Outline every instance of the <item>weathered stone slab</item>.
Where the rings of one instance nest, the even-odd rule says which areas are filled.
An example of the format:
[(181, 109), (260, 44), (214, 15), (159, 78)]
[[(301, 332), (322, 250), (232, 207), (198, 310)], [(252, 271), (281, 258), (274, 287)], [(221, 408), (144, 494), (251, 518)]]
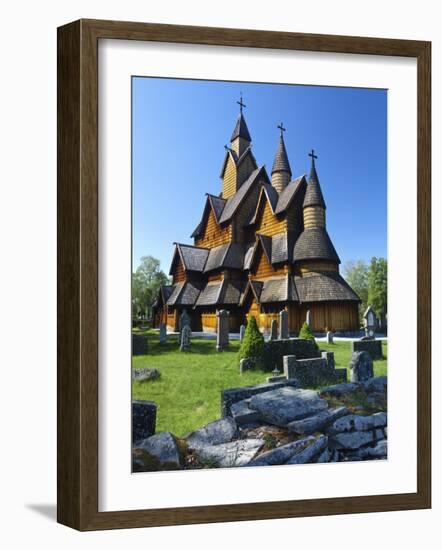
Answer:
[(280, 382), (258, 384), (258, 385), (247, 386), (236, 388), (231, 388), (221, 391), (221, 417), (231, 416), (230, 409), (232, 404), (251, 397), (255, 395), (279, 388), (288, 386), (293, 387), (299, 387), (297, 380), (284, 380)]
[(257, 365), (256, 360), (255, 358), (248, 357), (246, 358), (242, 358), (240, 361), (240, 373), (246, 372), (246, 371), (255, 369)]
[(332, 344), (334, 343), (333, 338), (333, 333), (329, 331), (326, 334), (326, 340), (328, 344)]
[(347, 375), (346, 369), (340, 370), (337, 374), (334, 361), (334, 353), (323, 351), (320, 357), (304, 359), (299, 359), (293, 355), (284, 356), (283, 361), (284, 373), (288, 379), (295, 378), (299, 381), (301, 387), (316, 387), (321, 385), (333, 383), (340, 380), (347, 381)]
[(132, 356), (146, 355), (148, 352), (148, 339), (146, 335), (132, 334)]
[(334, 447), (338, 449), (357, 449), (374, 441), (374, 435), (372, 431), (355, 431), (353, 432), (345, 432), (336, 434), (332, 436), (329, 440)]
[(260, 439), (242, 439), (223, 444), (203, 447), (197, 450), (197, 454), (200, 460), (209, 460), (215, 462), (217, 467), (234, 467), (245, 466), (253, 459), (256, 454), (265, 444), (264, 440)]
[(302, 450), (312, 442), (315, 441), (315, 437), (309, 436), (307, 438), (286, 444), (261, 454), (248, 463), (247, 466), (261, 466), (285, 464), (294, 454)]
[(325, 410), (328, 406), (327, 402), (319, 397), (318, 393), (312, 390), (298, 389), (288, 387), (284, 387), (261, 394), (253, 396), (250, 401), (250, 408), (257, 411), (261, 419), (265, 422), (279, 426), (285, 426), (290, 422), (315, 414), (322, 410)]
[(301, 420), (297, 420), (288, 424), (287, 427), (291, 432), (303, 435), (307, 435), (324, 429), (328, 425), (332, 423), (339, 418), (348, 414), (348, 409), (345, 407), (340, 407), (338, 408), (326, 410), (318, 414)]
[(327, 429), (328, 433), (335, 433), (355, 431), (367, 431), (387, 425), (387, 414), (384, 412), (380, 412), (372, 415), (364, 416), (351, 414), (338, 419)]
[(350, 382), (351, 383), (341, 383), (333, 385), (323, 388), (319, 392), (321, 396), (334, 397), (342, 397), (343, 395), (352, 393), (357, 391), (361, 388), (358, 384)]
[(212, 422), (188, 435), (186, 439), (188, 445), (190, 449), (194, 449), (209, 445), (217, 445), (229, 442), (237, 436), (237, 426), (235, 420), (229, 416)]
[(182, 456), (174, 436), (169, 432), (161, 432), (137, 443), (137, 449), (140, 449), (146, 452), (153, 459), (152, 462), (158, 462), (158, 469), (181, 469), (183, 462)]
[(259, 416), (257, 412), (249, 408), (250, 398), (236, 403), (232, 404), (230, 408), (232, 417), (239, 426), (254, 423), (259, 420)]
[(326, 449), (328, 441), (328, 436), (321, 435), (318, 439), (309, 445), (303, 450), (297, 453), (290, 458), (285, 464), (304, 464), (312, 462), (315, 457), (320, 454)]
[(332, 453), (328, 448), (324, 448), (326, 449), (316, 458), (315, 462), (318, 463), (326, 463), (331, 462), (332, 454)]
[(370, 379), (364, 383), (364, 387), (365, 391), (369, 392), (384, 393), (387, 391), (387, 376), (379, 376), (381, 377), (376, 377)]
[(221, 310), (217, 311), (217, 342), (216, 347), (217, 351), (222, 351), (226, 349), (229, 345), (229, 320), (230, 314), (228, 310)]
[(382, 345), (381, 340), (370, 339), (368, 340), (357, 340), (351, 342), (351, 353), (357, 352), (361, 352), (365, 351), (370, 355), (372, 359), (382, 359)]
[(351, 359), (350, 366), (350, 378), (351, 382), (364, 382), (374, 377), (373, 361), (369, 353), (365, 351), (359, 352), (354, 352)]
[(272, 371), (275, 366), (282, 372), (283, 370), (283, 357), (287, 355), (295, 355), (298, 359), (315, 358), (322, 356), (312, 340), (309, 340), (294, 338), (289, 339), (282, 339), (266, 341), (264, 344), (263, 367), (265, 371)]
[(143, 382), (158, 379), (161, 375), (160, 371), (155, 368), (141, 368), (137, 369), (132, 369), (132, 379), (136, 381)]
[(288, 339), (289, 337), (289, 315), (287, 311), (286, 310), (282, 310), (279, 314), (279, 339), (281, 340)]
[(167, 343), (167, 329), (166, 325), (162, 323), (162, 324), (159, 325), (159, 343), (162, 345)]
[(133, 444), (141, 440), (143, 440), (151, 436), (155, 433), (156, 425), (157, 404), (151, 401), (146, 401), (138, 400), (132, 402), (132, 440)]

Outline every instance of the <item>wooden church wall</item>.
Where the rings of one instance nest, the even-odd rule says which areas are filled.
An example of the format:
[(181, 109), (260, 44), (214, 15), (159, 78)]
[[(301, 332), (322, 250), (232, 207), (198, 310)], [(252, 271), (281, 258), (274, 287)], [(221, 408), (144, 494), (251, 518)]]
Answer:
[(268, 236), (272, 236), (286, 231), (287, 227), (287, 223), (285, 219), (279, 219), (272, 213), (271, 208), (267, 200), (266, 199), (264, 208), (257, 226), (256, 232)]
[(310, 310), (312, 330), (317, 332), (334, 331), (353, 331), (359, 329), (359, 325), (358, 304), (353, 302), (323, 302), (319, 303), (303, 304), (301, 306), (294, 304), (289, 304), (289, 327), (291, 332), (298, 332), (306, 319), (307, 311)]
[(174, 273), (173, 274), (173, 281), (174, 285), (175, 283), (184, 281), (186, 277), (184, 267), (182, 262), (180, 258), (176, 264)]
[(270, 264), (265, 254), (261, 247), (257, 254), (258, 256), (254, 263), (257, 267), (256, 266), (256, 271), (253, 276), (253, 278), (260, 279), (273, 276), (283, 275), (287, 273), (287, 269), (286, 266), (282, 266), (275, 268)]
[(211, 209), (207, 220), (203, 236), (195, 241), (196, 246), (211, 248), (227, 243), (231, 241), (231, 226), (229, 225), (226, 227), (222, 228), (218, 225), (216, 221), (212, 210)]
[(247, 242), (254, 239), (254, 233), (252, 234), (244, 227), (252, 216), (255, 208), (262, 185), (259, 181), (257, 184), (254, 184), (253, 189), (251, 189), (239, 208), (232, 222), (234, 229), (235, 242)]
[(233, 195), (236, 191), (237, 171), (235, 164), (230, 156), (229, 156), (223, 177), (223, 190), (222, 194), (223, 198), (228, 198)]

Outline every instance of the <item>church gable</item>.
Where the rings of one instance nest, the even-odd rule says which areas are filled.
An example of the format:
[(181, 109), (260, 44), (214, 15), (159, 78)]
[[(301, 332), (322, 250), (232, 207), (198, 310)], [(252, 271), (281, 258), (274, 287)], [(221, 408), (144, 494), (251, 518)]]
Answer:
[(195, 245), (210, 248), (222, 245), (231, 241), (231, 226), (229, 225), (222, 227), (217, 223), (213, 210), (210, 208), (203, 221), (203, 225), (197, 238), (195, 238)]
[(287, 231), (287, 222), (285, 218), (280, 218), (273, 212), (272, 207), (265, 193), (262, 193), (260, 202), (258, 206), (258, 213), (256, 217), (256, 232), (266, 235), (271, 236)]

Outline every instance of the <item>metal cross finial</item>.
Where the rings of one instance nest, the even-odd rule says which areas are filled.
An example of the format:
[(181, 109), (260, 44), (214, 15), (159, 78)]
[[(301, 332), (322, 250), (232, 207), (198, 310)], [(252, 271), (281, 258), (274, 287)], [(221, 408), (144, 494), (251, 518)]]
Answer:
[(240, 91), (240, 100), (236, 102), (240, 105), (240, 113), (242, 113), (243, 108), (247, 106), (243, 103), (242, 91), (241, 93)]
[(280, 125), (279, 125), (276, 127), (280, 129), (280, 134), (282, 138), (283, 132), (284, 131), (286, 131), (286, 128), (283, 127), (283, 123), (281, 121)]
[(313, 148), (311, 151), (311, 153), (309, 153), (309, 156), (312, 157), (312, 161), (314, 162), (314, 160), (318, 158), (317, 155), (313, 154), (315, 153)]

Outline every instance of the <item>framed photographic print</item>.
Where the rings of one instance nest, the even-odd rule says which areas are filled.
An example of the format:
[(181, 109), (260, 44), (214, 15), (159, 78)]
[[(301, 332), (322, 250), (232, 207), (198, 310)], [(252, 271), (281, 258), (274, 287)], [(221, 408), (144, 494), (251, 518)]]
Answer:
[(87, 20), (80, 20), (58, 29), (58, 521), (76, 529), (89, 530), (427, 508), (431, 506), (430, 249), (430, 42)]

